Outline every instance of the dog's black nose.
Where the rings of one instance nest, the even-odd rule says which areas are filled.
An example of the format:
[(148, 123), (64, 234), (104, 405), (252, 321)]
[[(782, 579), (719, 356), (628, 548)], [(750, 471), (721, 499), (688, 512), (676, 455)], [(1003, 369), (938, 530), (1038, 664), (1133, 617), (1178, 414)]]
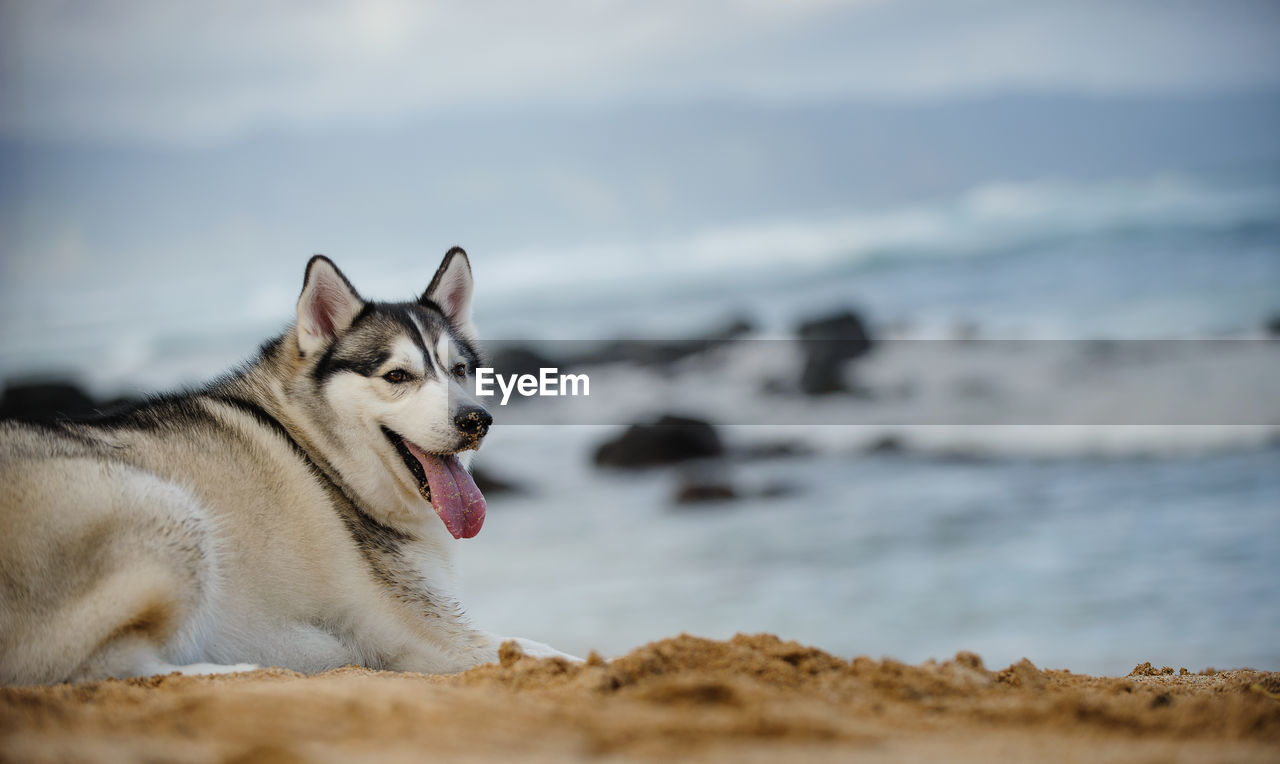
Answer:
[(458, 430), (467, 435), (475, 437), (483, 437), (492, 423), (492, 417), (485, 409), (477, 407), (461, 409), (454, 417), (454, 423)]

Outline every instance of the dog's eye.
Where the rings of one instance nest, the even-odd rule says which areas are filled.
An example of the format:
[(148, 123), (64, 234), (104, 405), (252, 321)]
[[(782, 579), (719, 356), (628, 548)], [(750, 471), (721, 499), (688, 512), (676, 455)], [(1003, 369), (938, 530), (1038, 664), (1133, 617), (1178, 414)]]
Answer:
[(399, 384), (408, 381), (409, 375), (406, 371), (399, 369), (395, 369), (383, 375), (383, 379), (393, 384)]
[(466, 376), (467, 372), (466, 364), (461, 362), (456, 364), (452, 367), (452, 372), (456, 377), (462, 378)]

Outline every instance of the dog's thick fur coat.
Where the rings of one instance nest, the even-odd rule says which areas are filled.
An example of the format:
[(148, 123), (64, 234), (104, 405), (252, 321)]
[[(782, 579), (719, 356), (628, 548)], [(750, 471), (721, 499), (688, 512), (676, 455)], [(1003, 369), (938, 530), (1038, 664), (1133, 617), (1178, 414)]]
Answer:
[[(471, 318), (472, 279), (467, 255), (451, 249), (421, 299), (404, 303), (365, 302), (331, 261), (318, 256), (308, 264), (295, 325), (264, 346), (253, 363), (197, 392), (165, 397), (96, 420), (50, 424), (0, 423), (0, 684), (52, 683), (181, 671), (214, 672), (273, 665), (310, 673), (347, 664), (406, 671), (455, 672), (495, 659), (502, 639), (472, 627), (456, 601), (451, 549), (457, 537), (474, 535), (483, 519), (484, 505), (456, 455), (478, 446), (491, 421), (464, 384), (479, 360)], [(531, 655), (562, 655), (540, 643), (518, 640)]]

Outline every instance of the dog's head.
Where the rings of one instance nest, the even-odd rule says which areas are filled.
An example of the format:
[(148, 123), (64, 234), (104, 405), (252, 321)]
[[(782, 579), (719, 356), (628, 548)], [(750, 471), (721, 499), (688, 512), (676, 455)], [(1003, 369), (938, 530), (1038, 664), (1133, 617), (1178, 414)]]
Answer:
[(480, 360), (471, 319), (472, 275), (466, 252), (454, 247), (446, 255), (426, 291), (414, 302), (390, 303), (364, 301), (330, 259), (318, 255), (309, 262), (297, 307), (296, 344), (302, 376), (311, 395), (306, 416), (324, 432), (329, 460), (367, 501), (392, 515), (396, 506), (416, 507), (426, 500), (455, 539), (478, 534), (484, 518), (485, 502), (457, 454), (478, 448), (493, 419), (474, 399), (469, 383)]

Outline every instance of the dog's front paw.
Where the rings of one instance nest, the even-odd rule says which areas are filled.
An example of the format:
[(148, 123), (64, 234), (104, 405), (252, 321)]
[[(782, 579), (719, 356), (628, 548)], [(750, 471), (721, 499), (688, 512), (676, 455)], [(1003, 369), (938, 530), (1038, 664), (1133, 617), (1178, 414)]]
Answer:
[(178, 666), (174, 666), (171, 670), (182, 674), (195, 676), (240, 673), (245, 673), (260, 670), (260, 666), (256, 664), (245, 663), (231, 664), (197, 663)]
[[(583, 659), (555, 649), (545, 644), (524, 638), (507, 638), (499, 641), (504, 644), (513, 642), (524, 655), (535, 658), (560, 658), (573, 663), (585, 663)], [(500, 649), (500, 660), (502, 658)]]

